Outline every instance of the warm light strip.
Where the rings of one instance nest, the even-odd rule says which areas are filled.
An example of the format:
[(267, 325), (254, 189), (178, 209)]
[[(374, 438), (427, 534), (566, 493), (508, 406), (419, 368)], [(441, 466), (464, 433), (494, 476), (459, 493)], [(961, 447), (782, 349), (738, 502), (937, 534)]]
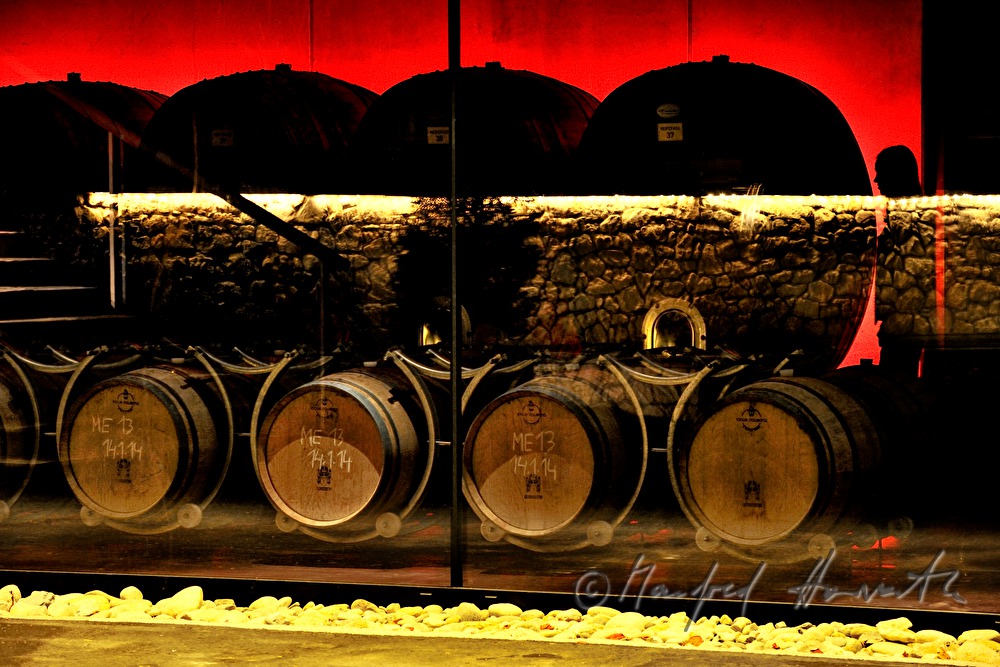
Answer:
[(861, 210), (874, 208), (885, 198), (866, 195), (822, 196), (816, 195), (805, 196), (799, 195), (746, 195), (719, 194), (705, 196), (702, 201), (709, 206), (729, 207), (740, 208), (747, 202), (754, 201), (757, 209), (768, 209), (803, 206), (817, 206)]
[(881, 198), (894, 208), (904, 210), (935, 209), (941, 207), (953, 206), (969, 208), (982, 207), (1000, 207), (1000, 195), (993, 194), (987, 195), (953, 194), (951, 195), (940, 195), (895, 199), (889, 199)]
[(943, 206), (974, 207), (991, 207), (1000, 206), (1000, 195), (978, 195), (962, 194), (927, 196), (893, 199), (880, 196), (862, 195), (810, 196), (788, 195), (707, 195), (703, 200), (706, 205), (737, 206), (748, 200), (757, 200), (763, 208), (782, 204), (791, 205), (816, 205), (847, 208), (870, 209), (881, 207), (904, 210), (933, 209)]
[(661, 206), (665, 204), (674, 205), (692, 205), (698, 202), (698, 197), (683, 195), (652, 195), (634, 196), (612, 195), (592, 195), (588, 196), (540, 196), (528, 198), (510, 197), (502, 197), (501, 201), (508, 204), (525, 203), (538, 203), (554, 209), (563, 208), (577, 208), (581, 206), (623, 208)]
[[(967, 208), (1000, 208), (1000, 195), (976, 195), (964, 194), (928, 196), (894, 199), (868, 195), (847, 195), (827, 196), (714, 194), (701, 197), (677, 195), (624, 196), (620, 195), (513, 197), (501, 197), (500, 201), (516, 210), (619, 211), (638, 208), (654, 209), (671, 208), (691, 209), (699, 206), (743, 209), (749, 205), (756, 211), (801, 206), (862, 210), (922, 210), (952, 207)], [(388, 216), (410, 214), (417, 208), (419, 199), (415, 197), (368, 195), (346, 195), (248, 194), (247, 199), (271, 211), (294, 211), (308, 198), (316, 206), (342, 210), (356, 209)], [(229, 207), (221, 198), (208, 193), (90, 193), (89, 202), (96, 206), (118, 206), (120, 211), (139, 210), (173, 210), (183, 206), (205, 209)]]
[[(307, 199), (320, 208), (327, 207), (337, 210), (357, 209), (365, 212), (378, 213), (388, 216), (411, 213), (416, 207), (416, 199), (409, 197), (366, 195), (323, 195), (307, 196), (295, 194), (246, 194), (245, 198), (276, 214), (281, 211), (293, 212)], [(117, 204), (120, 212), (159, 210), (173, 210), (184, 207), (200, 209), (218, 209), (229, 208), (229, 204), (219, 197), (209, 193), (133, 193), (111, 194), (102, 192), (89, 194), (89, 202), (95, 206), (111, 206)]]

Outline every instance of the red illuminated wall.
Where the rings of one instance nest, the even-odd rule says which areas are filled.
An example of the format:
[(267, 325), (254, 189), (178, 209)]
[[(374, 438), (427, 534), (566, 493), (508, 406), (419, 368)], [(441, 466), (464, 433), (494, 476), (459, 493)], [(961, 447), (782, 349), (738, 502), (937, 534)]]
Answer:
[[(828, 96), (846, 116), (871, 167), (880, 148), (901, 142), (921, 153), (921, 0), (575, 0), (463, 0), (461, 7), (461, 64), (478, 66), (493, 59), (512, 69), (527, 69), (576, 85), (601, 99), (622, 83), (648, 71), (691, 60), (707, 60), (716, 54), (778, 70), (807, 82)], [(136, 3), (128, 0), (2, 0), (0, 10), (0, 86), (64, 78), (69, 71), (80, 72), (85, 80), (104, 80), (170, 94), (201, 79), (288, 63), (295, 69), (313, 69), (380, 92), (412, 75), (448, 68), (448, 1), (440, 0), (166, 0), (156, 3)], [(867, 324), (860, 356), (877, 356), (871, 325)], [(749, 106), (768, 102), (752, 98), (735, 102)]]
[[(462, 65), (479, 65), (495, 59), (508, 68), (532, 70), (574, 84), (602, 99), (617, 86), (640, 74), (690, 60), (707, 60), (717, 54), (728, 54), (733, 61), (755, 63), (799, 78), (824, 92), (843, 111), (871, 165), (879, 148), (895, 143), (908, 143), (920, 156), (921, 0), (577, 0), (464, 0), (461, 5)], [(4, 0), (0, 5), (0, 86), (63, 78), (68, 71), (80, 72), (86, 80), (105, 80), (170, 94), (201, 79), (288, 63), (296, 69), (314, 69), (380, 92), (409, 76), (448, 67), (448, 0), (167, 0), (157, 3), (137, 3), (127, 0)], [(766, 102), (748, 98), (746, 105)]]

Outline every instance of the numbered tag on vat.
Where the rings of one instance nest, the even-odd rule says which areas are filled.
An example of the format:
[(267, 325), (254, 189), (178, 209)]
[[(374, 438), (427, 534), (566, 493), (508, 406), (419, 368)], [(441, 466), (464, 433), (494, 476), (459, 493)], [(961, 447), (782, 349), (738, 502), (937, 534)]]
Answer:
[(663, 142), (683, 141), (683, 123), (657, 123), (657, 133), (658, 141)]

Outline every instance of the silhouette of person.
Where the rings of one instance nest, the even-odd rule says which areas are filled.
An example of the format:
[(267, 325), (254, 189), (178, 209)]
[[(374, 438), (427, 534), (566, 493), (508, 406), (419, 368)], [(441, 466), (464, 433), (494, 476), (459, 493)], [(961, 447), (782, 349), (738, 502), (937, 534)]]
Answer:
[(903, 145), (895, 145), (883, 149), (877, 156), (875, 163), (875, 176), (874, 181), (882, 195), (891, 198), (903, 197), (922, 196), (923, 191), (919, 178), (917, 162), (915, 156), (909, 148)]

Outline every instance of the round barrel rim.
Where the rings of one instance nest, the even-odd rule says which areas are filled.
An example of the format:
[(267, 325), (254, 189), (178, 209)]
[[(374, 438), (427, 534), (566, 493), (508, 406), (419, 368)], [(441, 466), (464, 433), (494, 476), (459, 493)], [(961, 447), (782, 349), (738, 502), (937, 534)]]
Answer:
[[(4, 380), (4, 374), (0, 372), (0, 499), (10, 505), (17, 500), (28, 484), (39, 453), (38, 423), (37, 414), (32, 414), (35, 410), (25, 410), (23, 406), (16, 405), (18, 398), (14, 388), (9, 386)], [(14, 468), (7, 465), (11, 462), (19, 466), (24, 463), (23, 470), (15, 477)], [(11, 483), (6, 485), (9, 476)]]
[(152, 513), (158, 508), (166, 504), (177, 488), (176, 472), (180, 469), (182, 460), (187, 453), (184, 446), (178, 448), (178, 464), (170, 483), (156, 498), (141, 508), (130, 511), (119, 511), (106, 507), (92, 497), (91, 493), (82, 487), (75, 473), (72, 454), (73, 436), (78, 417), (88, 402), (103, 392), (113, 388), (128, 387), (139, 388), (152, 394), (161, 404), (172, 419), (183, 418), (181, 407), (174, 398), (161, 391), (159, 386), (142, 382), (134, 376), (125, 374), (98, 382), (86, 390), (72, 405), (68, 414), (67, 425), (60, 436), (59, 449), (59, 458), (64, 470), (66, 479), (78, 501), (103, 517), (121, 520), (133, 519)]
[[(189, 388), (198, 402), (181, 401), (184, 413), (193, 428), (188, 432), (197, 436), (197, 440), (191, 442), (191, 452), (196, 464), (187, 467), (182, 496), (171, 500), (171, 511), (187, 502), (205, 508), (221, 487), (231, 459), (232, 445), (231, 418), (225, 425), (226, 438), (220, 438), (221, 431), (213, 410), (218, 410), (220, 414), (231, 409), (223, 398), (226, 389), (220, 384), (216, 384), (218, 376), (213, 373), (203, 374), (203, 370), (178, 367), (150, 366), (134, 370), (134, 374), (147, 377), (180, 394), (180, 390)], [(228, 419), (233, 415), (229, 412)]]
[[(221, 452), (211, 407), (206, 400), (207, 396), (197, 388), (190, 370), (177, 367), (150, 366), (136, 369), (96, 382), (77, 397), (67, 412), (58, 442), (58, 456), (66, 479), (74, 495), (83, 505), (109, 521), (109, 525), (134, 524), (140, 530), (145, 526), (164, 522), (177, 524), (173, 512), (186, 503), (207, 504), (221, 484), (225, 469), (220, 463), (228, 460), (228, 452)], [(88, 403), (102, 392), (122, 387), (143, 389), (156, 399), (173, 424), (184, 427), (178, 431), (178, 463), (170, 481), (156, 499), (135, 510), (121, 511), (106, 507), (81, 485), (74, 472), (71, 450), (76, 421)], [(198, 401), (194, 407), (188, 403), (191, 397)]]
[[(383, 400), (373, 391), (372, 382), (388, 394), (393, 388), (389, 379), (376, 373), (353, 371), (338, 371), (299, 385), (281, 396), (264, 417), (256, 442), (254, 452), (254, 466), (269, 502), (280, 512), (303, 526), (318, 529), (330, 528), (345, 529), (357, 524), (367, 517), (376, 517), (382, 512), (397, 509), (394, 505), (412, 503), (412, 498), (402, 499), (402, 495), (412, 496), (421, 493), (426, 482), (425, 475), (413, 491), (398, 483), (406, 472), (406, 460), (411, 458), (416, 462), (422, 455), (429, 457), (424, 467), (429, 464), (433, 452), (421, 446), (422, 440), (404, 405), (387, 399)], [(329, 387), (342, 393), (363, 409), (380, 436), (383, 467), (377, 482), (365, 499), (352, 512), (333, 519), (319, 519), (308, 516), (287, 501), (285, 492), (278, 489), (268, 469), (268, 456), (269, 440), (275, 424), (285, 410), (296, 401), (308, 396), (310, 392), (322, 387)], [(400, 424), (395, 417), (406, 418)]]
[[(670, 453), (669, 469), (675, 494), (684, 513), (694, 525), (704, 527), (728, 544), (751, 548), (775, 546), (794, 534), (816, 534), (830, 529), (840, 521), (855, 499), (857, 478), (869, 471), (878, 455), (879, 444), (876, 435), (867, 431), (858, 420), (866, 415), (858, 402), (840, 387), (820, 379), (808, 377), (771, 377), (742, 387), (719, 401), (698, 419), (691, 435), (683, 446)], [(744, 402), (769, 403), (783, 410), (801, 426), (811, 442), (816, 453), (817, 473), (817, 486), (808, 506), (799, 519), (783, 530), (758, 538), (743, 537), (721, 526), (704, 511), (691, 489), (689, 477), (691, 449), (704, 425), (724, 410)], [(828, 412), (820, 418), (809, 408), (821, 406)], [(836, 434), (827, 433), (827, 426), (838, 429)]]
[[(702, 161), (706, 157), (731, 158), (754, 154), (756, 165), (743, 177), (764, 177), (764, 189), (771, 194), (797, 195), (872, 194), (867, 165), (855, 135), (841, 110), (823, 92), (807, 82), (780, 71), (749, 62), (730, 61), (728, 57), (716, 57), (708, 61), (690, 61), (648, 71), (623, 82), (607, 94), (593, 113), (580, 144), (584, 168), (595, 172), (588, 175), (590, 190), (610, 194), (707, 194), (728, 188), (709, 178), (710, 171)], [(787, 167), (784, 155), (793, 155), (805, 136), (820, 144), (812, 148), (827, 151), (832, 167), (820, 177)], [(734, 111), (714, 101), (721, 89), (737, 97), (768, 93), (768, 103)], [(680, 139), (657, 136), (657, 125), (679, 126)], [(642, 175), (640, 169), (652, 159), (659, 159), (657, 175)], [(607, 157), (629, 155), (631, 164), (612, 168)], [(757, 129), (757, 137), (741, 129), (741, 122)], [(769, 98), (784, 95), (786, 104), (773, 103)], [(771, 154), (759, 149), (773, 143)], [(737, 186), (750, 185), (741, 178)]]
[[(464, 108), (472, 109), (457, 149), (467, 165), (462, 191), (465, 195), (564, 193), (571, 192), (576, 150), (599, 100), (587, 91), (559, 79), (528, 70), (504, 68), (498, 63), (484, 67), (462, 66), (457, 73), (457, 96)], [(357, 186), (363, 193), (438, 196), (447, 195), (446, 184), (412, 171), (447, 158), (447, 149), (448, 91), (453, 75), (446, 69), (416, 74), (389, 87), (369, 107), (350, 143), (360, 167)], [(497, 166), (520, 161), (520, 171)], [(489, 160), (475, 159), (481, 155), (491, 155)], [(526, 174), (534, 175), (529, 184)]]
[[(4, 105), (9, 123), (20, 123), (23, 136), (2, 141), (3, 151), (11, 156), (10, 163), (17, 166), (2, 172), (8, 179), (8, 185), (35, 191), (41, 188), (51, 189), (54, 180), (62, 187), (82, 192), (107, 190), (108, 134), (122, 139), (127, 164), (132, 164), (138, 139), (155, 112), (170, 96), (158, 92), (106, 81), (62, 80), (27, 83), (0, 87), (0, 102)], [(40, 163), (34, 154), (49, 156), (46, 161)]]
[[(547, 538), (560, 536), (576, 525), (585, 529), (585, 521), (608, 510), (607, 490), (595, 477), (578, 509), (556, 525), (541, 529), (530, 529), (514, 525), (499, 517), (482, 495), (473, 475), (473, 461), (475, 440), (486, 421), (499, 409), (514, 400), (531, 396), (544, 395), (554, 400), (566, 399), (574, 416), (586, 419), (580, 423), (588, 438), (594, 457), (594, 470), (606, 470), (608, 461), (613, 462), (613, 449), (622, 439), (610, 405), (599, 406), (604, 419), (599, 419), (593, 405), (588, 405), (565, 385), (571, 383), (592, 385), (584, 378), (568, 375), (547, 375), (533, 378), (499, 396), (484, 407), (476, 416), (468, 430), (463, 455), (462, 488), (467, 501), (481, 519), (491, 522), (513, 538)], [(629, 503), (613, 518), (616, 523), (628, 512), (636, 497), (634, 492)], [(646, 451), (643, 450), (642, 470), (638, 471), (637, 490), (642, 481), (646, 460)], [(615, 433), (607, 433), (605, 425), (614, 426)]]
[[(147, 159), (139, 166), (139, 184), (154, 191), (179, 192), (217, 188), (218, 181), (233, 177), (240, 192), (280, 192), (298, 188), (314, 194), (322, 192), (325, 179), (345, 179), (348, 166), (348, 143), (371, 104), (380, 97), (377, 93), (357, 84), (320, 72), (279, 68), (232, 73), (198, 81), (173, 93), (157, 108), (142, 133), (140, 145)], [(167, 157), (167, 163), (160, 163), (160, 155)]]

